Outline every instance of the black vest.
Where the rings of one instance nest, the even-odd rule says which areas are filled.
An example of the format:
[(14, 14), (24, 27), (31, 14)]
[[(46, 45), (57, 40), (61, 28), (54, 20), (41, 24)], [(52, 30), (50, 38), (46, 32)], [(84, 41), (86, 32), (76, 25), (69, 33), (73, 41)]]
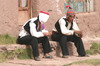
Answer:
[[(58, 20), (55, 25), (56, 30), (57, 28), (58, 33), (61, 33), (62, 35), (59, 23), (59, 20)], [(66, 28), (68, 25), (68, 23), (66, 18), (62, 18), (64, 19), (66, 23)], [(73, 23), (72, 21), (71, 26), (69, 30), (72, 30)]]
[[(32, 21), (28, 21), (24, 26), (24, 28), (31, 36), (30, 29), (29, 23)], [(36, 24), (36, 30), (37, 30), (39, 19), (37, 18), (38, 19), (33, 22)]]

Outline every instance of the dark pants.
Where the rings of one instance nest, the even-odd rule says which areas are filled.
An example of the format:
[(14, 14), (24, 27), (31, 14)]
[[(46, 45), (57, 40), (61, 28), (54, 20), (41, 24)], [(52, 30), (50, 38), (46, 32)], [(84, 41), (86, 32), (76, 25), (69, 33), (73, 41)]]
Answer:
[(17, 43), (21, 44), (30, 45), (31, 45), (33, 53), (34, 58), (35, 57), (38, 57), (39, 55), (38, 47), (38, 43), (42, 43), (43, 48), (44, 52), (44, 54), (51, 52), (51, 49), (50, 44), (48, 39), (49, 38), (45, 36), (43, 37), (38, 38), (31, 36), (26, 36), (21, 38), (19, 37), (18, 36)]
[(77, 49), (78, 54), (81, 56), (85, 56), (86, 55), (85, 51), (82, 40), (80, 37), (78, 37), (75, 35), (66, 36), (66, 35), (59, 34), (55, 33), (57, 34), (53, 34), (51, 38), (53, 39), (51, 40), (58, 41), (60, 45), (62, 50), (62, 54), (65, 55), (69, 55), (69, 53), (66, 43), (67, 45), (68, 40), (69, 41), (75, 42), (74, 43)]

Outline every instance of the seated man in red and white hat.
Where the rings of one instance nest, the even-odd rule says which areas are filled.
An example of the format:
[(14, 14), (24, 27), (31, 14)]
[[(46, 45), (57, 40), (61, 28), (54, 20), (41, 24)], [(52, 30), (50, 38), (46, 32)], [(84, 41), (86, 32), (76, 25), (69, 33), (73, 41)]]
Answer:
[(27, 21), (22, 27), (21, 32), (20, 30), (19, 36), (17, 40), (17, 43), (22, 44), (31, 45), (34, 58), (36, 61), (40, 61), (38, 47), (38, 43), (42, 43), (44, 53), (44, 57), (47, 58), (52, 58), (52, 56), (48, 54), (51, 52), (51, 49), (49, 41), (47, 36), (51, 35), (51, 33), (45, 29), (45, 27), (43, 23), (47, 22), (47, 21), (49, 18), (49, 13), (42, 11), (41, 12), (40, 10), (39, 15), (40, 16), (32, 18)]
[(56, 30), (55, 28), (54, 33), (52, 36), (52, 40), (57, 41), (58, 41), (60, 45), (62, 50), (62, 54), (63, 56), (61, 57), (66, 58), (67, 58), (69, 54), (69, 53), (66, 43), (69, 41), (75, 42), (74, 43), (77, 49), (77, 51), (80, 57), (87, 56), (84, 48), (83, 43), (81, 37), (82, 39), (82, 33), (77, 24), (75, 18), (75, 13), (73, 9), (69, 6), (68, 7), (67, 5), (68, 9), (66, 13), (66, 16), (62, 17), (56, 22), (55, 26)]

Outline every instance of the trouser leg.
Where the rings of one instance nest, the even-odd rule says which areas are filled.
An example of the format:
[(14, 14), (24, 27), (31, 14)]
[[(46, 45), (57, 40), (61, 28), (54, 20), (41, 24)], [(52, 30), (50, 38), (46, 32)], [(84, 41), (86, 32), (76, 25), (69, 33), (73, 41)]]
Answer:
[(78, 54), (81, 56), (85, 56), (86, 55), (85, 51), (82, 40), (80, 37), (74, 36), (74, 40), (73, 41), (77, 49)]
[(39, 38), (39, 42), (41, 42), (43, 47), (44, 54), (51, 52), (51, 49), (48, 37), (44, 36), (44, 37)]
[(33, 52), (33, 56), (36, 57), (40, 56), (39, 55), (38, 45), (38, 41), (36, 37), (33, 37), (31, 42), (30, 43), (32, 47)]
[(60, 46), (61, 46), (63, 56), (64, 55), (69, 55), (68, 49), (67, 46), (67, 36), (62, 36), (60, 37), (61, 39), (59, 41)]
[(55, 41), (59, 42), (62, 52), (63, 55), (69, 55), (69, 54), (67, 46), (67, 36), (57, 33), (55, 35), (54, 33), (51, 37), (53, 41)]
[(18, 39), (18, 43), (27, 45), (31, 45), (33, 54), (34, 58), (35, 57), (39, 56), (38, 45), (38, 41), (36, 37), (28, 36), (26, 36)]

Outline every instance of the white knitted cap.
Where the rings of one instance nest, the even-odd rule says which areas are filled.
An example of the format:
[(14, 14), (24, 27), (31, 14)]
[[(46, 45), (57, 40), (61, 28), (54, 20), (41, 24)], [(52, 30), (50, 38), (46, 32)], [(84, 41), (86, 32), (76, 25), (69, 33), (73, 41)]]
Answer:
[(43, 23), (47, 22), (47, 21), (49, 17), (49, 13), (42, 11), (40, 11), (39, 16), (39, 21), (41, 22), (45, 22)]

